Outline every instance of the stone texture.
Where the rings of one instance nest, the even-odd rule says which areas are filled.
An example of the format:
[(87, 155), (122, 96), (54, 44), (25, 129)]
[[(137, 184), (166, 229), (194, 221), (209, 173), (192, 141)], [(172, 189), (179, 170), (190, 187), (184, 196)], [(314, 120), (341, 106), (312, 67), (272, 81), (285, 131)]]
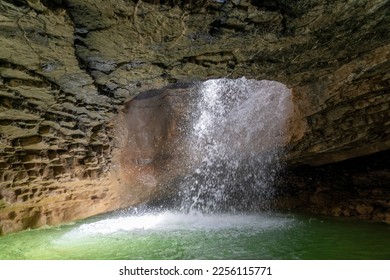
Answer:
[[(119, 147), (114, 124), (125, 103), (141, 92), (162, 87), (171, 83), (192, 81), (218, 77), (268, 79), (280, 81), (292, 88), (297, 111), (291, 125), (289, 164), (298, 166), (302, 164), (320, 165), (388, 150), (390, 145), (389, 99), (390, 3), (386, 0), (339, 1), (333, 0), (222, 1), (84, 0), (51, 1), (37, 0), (2, 0), (0, 6), (0, 231), (4, 233), (83, 217), (140, 202), (142, 198), (124, 182), (122, 165), (115, 156)], [(130, 193), (135, 199), (126, 199)]]
[(118, 165), (116, 176), (121, 178), (121, 184), (126, 185), (126, 189), (132, 190), (127, 193), (129, 201), (134, 200), (133, 195), (142, 200), (157, 200), (161, 196), (167, 197), (174, 191), (172, 181), (186, 173), (190, 164), (187, 158), (187, 151), (186, 146), (190, 144), (185, 140), (188, 126), (191, 120), (191, 104), (197, 95), (190, 91), (187, 85), (177, 85), (174, 87), (166, 88), (162, 90), (153, 90), (142, 93), (127, 103), (116, 119), (115, 133), (116, 137), (116, 151), (113, 155), (114, 160)]
[(386, 151), (354, 159), (350, 159), (342, 162), (318, 166), (301, 165), (301, 166), (288, 168), (281, 178), (278, 184), (277, 194), (274, 202), (276, 207), (286, 209), (304, 209), (318, 214), (329, 215), (344, 217), (355, 217), (361, 219), (389, 222), (390, 196), (390, 152)]
[(389, 78), (388, 74), (390, 49), (387, 31), (389, 24), (389, 2), (382, 1), (295, 1), (227, 1), (223, 4), (212, 1), (185, 2), (166, 1), (161, 6), (158, 1), (131, 1), (113, 5), (108, 0), (98, 5), (87, 1), (70, 1), (69, 10), (75, 22), (85, 33), (76, 46), (78, 55), (90, 69), (98, 87), (109, 91), (113, 96), (131, 94), (135, 88), (159, 87), (170, 82), (200, 80), (215, 77), (241, 77), (281, 81), (294, 89), (294, 95), (302, 123), (295, 123), (296, 131), (295, 141), (291, 143), (291, 163), (323, 164), (389, 149), (389, 98), (387, 93), (389, 89)]
[[(38, 1), (31, 1), (26, 4), (13, 5), (12, 1), (1, 1), (0, 71), (0, 205), (0, 233), (5, 233), (46, 224), (56, 224), (65, 221), (88, 216), (120, 207), (120, 195), (111, 181), (109, 173), (113, 124), (109, 121), (115, 111), (108, 97), (99, 95), (89, 74), (80, 68), (74, 48), (74, 26), (66, 10), (60, 7), (50, 10)], [(38, 5), (46, 9), (38, 9)]]

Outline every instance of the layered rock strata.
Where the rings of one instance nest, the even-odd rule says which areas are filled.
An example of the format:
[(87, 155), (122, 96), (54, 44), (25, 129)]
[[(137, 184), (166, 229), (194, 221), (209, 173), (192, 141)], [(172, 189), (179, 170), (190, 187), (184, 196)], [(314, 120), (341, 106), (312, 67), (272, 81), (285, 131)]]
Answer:
[(277, 192), (274, 202), (274, 208), (308, 210), (311, 212), (324, 215), (330, 215), (340, 217), (352, 217), (360, 219), (379, 221), (390, 223), (390, 159), (389, 151), (335, 163), (318, 166), (313, 166), (303, 165), (287, 169), (281, 177), (277, 185)]
[[(41, 0), (2, 0), (0, 6), (0, 234), (48, 224), (55, 224), (134, 204), (145, 200), (142, 189), (132, 191), (122, 180), (123, 167), (115, 152), (119, 147), (114, 124), (125, 103), (141, 92), (174, 83), (222, 77), (234, 78), (244, 76), (248, 78), (278, 80), (292, 88), (296, 107), (296, 118), (291, 124), (292, 130), (288, 162), (292, 165), (310, 164), (321, 165), (387, 150), (390, 145), (389, 98), (390, 15), (390, 3), (386, 0), (338, 1), (284, 0), (270, 1), (238, 0), (216, 1), (90, 0), (45, 1)], [(128, 193), (132, 193), (133, 199), (128, 199)]]

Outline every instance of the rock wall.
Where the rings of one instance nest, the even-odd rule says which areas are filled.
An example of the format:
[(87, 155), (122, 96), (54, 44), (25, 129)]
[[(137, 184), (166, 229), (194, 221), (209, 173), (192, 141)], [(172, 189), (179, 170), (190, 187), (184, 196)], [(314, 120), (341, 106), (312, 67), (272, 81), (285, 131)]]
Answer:
[(0, 233), (6, 233), (30, 227), (36, 227), (47, 224), (57, 224), (63, 221), (84, 217), (100, 212), (116, 208), (112, 203), (117, 201), (117, 193), (109, 187), (110, 183), (106, 175), (109, 169), (112, 135), (112, 125), (108, 120), (113, 109), (107, 97), (99, 95), (90, 76), (81, 69), (74, 50), (74, 27), (66, 11), (62, 7), (50, 10), (38, 1), (30, 1), (26, 3), (22, 1), (1, 1), (0, 71)]
[(386, 0), (339, 1), (301, 0), (295, 1), (279, 0), (275, 1), (235, 0), (220, 1), (86, 0), (47, 1), (41, 0), (2, 0), (0, 7), (0, 234), (80, 218), (137, 203), (139, 199), (127, 199), (131, 191), (120, 176), (122, 165), (112, 156), (118, 153), (114, 124), (125, 103), (141, 92), (162, 87), (169, 84), (218, 77), (266, 79), (281, 81), (293, 89), (297, 118), (290, 124), (295, 131), (291, 137), (288, 162), (292, 165), (308, 164), (319, 165), (390, 149), (389, 95), (390, 3)]
[(294, 89), (299, 92), (300, 97), (296, 99), (296, 105), (300, 107), (299, 112), (304, 113), (308, 128), (303, 138), (294, 143), (290, 154), (292, 162), (318, 165), (335, 162), (388, 150), (390, 143), (390, 112), (389, 75), (385, 73), (389, 67), (390, 49), (388, 45), (360, 56), (351, 62), (344, 65), (331, 74), (321, 78), (309, 85), (298, 86)]
[(140, 94), (127, 103), (116, 119), (115, 133), (117, 149), (113, 156), (118, 165), (116, 176), (121, 178), (121, 182), (128, 191), (125, 200), (130, 201), (137, 199), (141, 201), (156, 200), (160, 197), (171, 196), (172, 192), (177, 191), (172, 188), (172, 181), (185, 174), (191, 164), (187, 158), (188, 149), (186, 149), (189, 144), (186, 140), (187, 130), (191, 121), (191, 102), (195, 102), (196, 92), (192, 91), (189, 84), (185, 85), (177, 84), (173, 87), (167, 87), (163, 89), (148, 91)]
[(303, 165), (288, 168), (281, 177), (278, 183), (274, 203), (274, 208), (291, 209), (299, 209), (325, 215), (329, 215), (341, 217), (352, 217), (360, 219), (379, 221), (390, 223), (390, 152), (386, 151), (355, 159), (351, 159), (336, 163), (319, 166), (313, 166)]

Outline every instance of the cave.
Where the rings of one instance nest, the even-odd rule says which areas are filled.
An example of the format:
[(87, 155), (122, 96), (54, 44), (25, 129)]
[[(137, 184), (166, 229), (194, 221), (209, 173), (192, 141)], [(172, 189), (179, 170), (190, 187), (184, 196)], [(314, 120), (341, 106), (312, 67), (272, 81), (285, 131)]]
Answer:
[[(200, 84), (219, 80), (274, 81), (289, 88), (292, 105), (283, 140), (279, 146), (283, 151), (280, 170), (272, 181), (273, 193), (267, 207), (284, 211), (295, 210), (323, 215), (390, 223), (390, 175), (389, 164), (390, 128), (389, 60), (390, 54), (390, 4), (387, 0), (339, 1), (283, 1), (215, 0), (192, 1), (111, 1), (69, 0), (59, 1), (27, 0), (13, 1), (3, 0), (0, 4), (1, 27), (0, 32), (0, 235), (46, 226), (53, 226), (147, 203), (158, 205), (176, 203), (177, 189), (169, 187), (192, 168), (182, 163), (187, 155), (185, 135), (179, 128), (184, 127), (193, 111), (194, 89)], [(143, 123), (143, 118), (157, 118), (159, 122)], [(142, 110), (142, 106), (153, 108), (146, 112)]]
[(286, 157), (286, 146), (294, 133), (292, 127), (294, 106), (292, 100), (291, 90), (281, 83), (266, 80), (230, 79), (224, 78), (186, 84), (177, 84), (157, 90), (151, 90), (138, 95), (126, 104), (124, 109), (118, 116), (116, 123), (117, 152), (115, 157), (118, 164), (117, 173), (127, 189), (128, 201), (135, 197), (153, 205), (159, 202), (161, 207), (170, 208), (180, 207), (181, 211), (224, 212), (228, 210), (249, 210), (269, 208), (271, 190)]

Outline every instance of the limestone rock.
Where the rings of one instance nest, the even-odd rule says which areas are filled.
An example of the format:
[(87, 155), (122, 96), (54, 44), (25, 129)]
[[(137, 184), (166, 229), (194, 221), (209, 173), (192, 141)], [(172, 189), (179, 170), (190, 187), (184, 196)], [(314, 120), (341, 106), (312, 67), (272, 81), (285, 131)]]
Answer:
[[(292, 88), (297, 112), (291, 122), (288, 164), (298, 166), (302, 164), (321, 165), (388, 150), (390, 146), (389, 74), (390, 38), (388, 34), (390, 23), (390, 5), (388, 0), (336, 1), (283, 0), (271, 1), (218, 1), (88, 0), (49, 1), (43, 0), (2, 0), (0, 7), (0, 232), (5, 233), (46, 224), (53, 224), (131, 205), (147, 199), (141, 191), (129, 190), (121, 177), (116, 178), (120, 164), (114, 158), (118, 136), (114, 128), (114, 122), (126, 103), (139, 93), (171, 84), (219, 77), (265, 79), (280, 81)], [(130, 191), (133, 199), (127, 197)]]
[(374, 210), (375, 209), (371, 206), (370, 205), (366, 205), (362, 204), (363, 205), (358, 205), (356, 206), (356, 210), (359, 215), (366, 215), (371, 214)]
[(320, 166), (302, 166), (291, 168), (284, 174), (279, 183), (275, 203), (275, 207), (287, 209), (306, 209), (311, 211), (311, 212), (343, 217), (356, 217), (360, 219), (368, 219), (379, 221), (388, 222), (388, 215), (390, 207), (390, 170), (389, 151), (337, 163)]

